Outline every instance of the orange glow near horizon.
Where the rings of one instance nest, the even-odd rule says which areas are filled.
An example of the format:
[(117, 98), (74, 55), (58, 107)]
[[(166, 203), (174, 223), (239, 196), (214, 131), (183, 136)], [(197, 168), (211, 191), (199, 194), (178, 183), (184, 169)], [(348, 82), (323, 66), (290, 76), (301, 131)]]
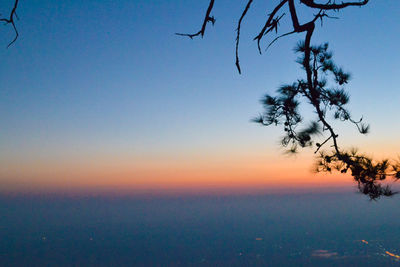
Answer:
[(219, 158), (181, 159), (139, 160), (130, 162), (126, 160), (117, 159), (105, 161), (98, 160), (91, 162), (66, 162), (62, 164), (55, 162), (41, 161), (25, 163), (21, 166), (9, 164), (7, 168), (0, 168), (0, 182), (2, 186), (2, 191), (13, 192), (81, 191), (96, 192), (205, 192), (217, 191), (222, 192), (226, 191), (233, 192), (279, 191), (290, 188), (292, 190), (308, 188), (329, 187), (335, 188), (353, 185), (351, 177), (340, 175), (316, 174), (312, 172), (312, 158), (290, 158), (280, 155), (265, 155), (257, 157), (253, 155), (253, 157), (232, 157), (223, 159)]

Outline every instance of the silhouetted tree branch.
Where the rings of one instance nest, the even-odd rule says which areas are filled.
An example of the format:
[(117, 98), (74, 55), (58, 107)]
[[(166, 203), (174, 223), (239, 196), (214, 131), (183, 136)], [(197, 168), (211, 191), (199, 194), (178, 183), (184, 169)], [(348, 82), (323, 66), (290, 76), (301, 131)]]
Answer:
[(7, 48), (13, 44), (18, 38), (19, 34), (15, 24), (15, 19), (18, 19), (18, 16), (16, 12), (17, 10), (18, 4), (18, 0), (14, 0), (14, 3), (13, 8), (12, 8), (8, 17), (0, 17), (0, 21), (5, 22), (6, 26), (7, 24), (11, 24), (14, 30), (15, 34), (15, 36), (13, 40), (8, 44)]
[(236, 59), (235, 64), (238, 70), (238, 71), (240, 75), (241, 71), (239, 61), (238, 51), (239, 47), (240, 35), (240, 30), (242, 21), (250, 7), (253, 0), (249, 0), (239, 20), (237, 28), (236, 46), (235, 51)]
[(210, 14), (212, 10), (214, 4), (214, 0), (210, 0), (209, 6), (208, 6), (201, 29), (197, 32), (192, 34), (176, 33), (176, 35), (186, 36), (192, 39), (193, 39), (193, 37), (199, 36), (203, 37), (206, 29), (207, 23), (210, 22), (214, 25), (216, 20), (215, 19), (212, 15), (211, 17)]
[[(300, 0), (300, 3), (311, 9), (319, 10), (310, 20), (300, 24), (294, 0), (281, 0), (267, 17), (266, 21), (260, 32), (255, 38), (259, 52), (261, 53), (261, 41), (268, 34), (272, 32), (278, 33), (279, 24), (285, 13), (278, 14), (284, 6), (288, 6), (292, 26), (292, 30), (276, 37), (269, 44), (267, 48), (280, 38), (297, 33), (305, 33), (304, 39), (297, 45), (295, 51), (301, 55), (297, 61), (305, 72), (306, 77), (291, 84), (283, 85), (277, 90), (278, 96), (266, 95), (262, 100), (265, 112), (252, 121), (265, 125), (283, 125), (285, 135), (281, 141), (283, 147), (288, 147), (289, 152), (295, 153), (299, 148), (315, 146), (318, 157), (316, 171), (329, 172), (336, 170), (342, 173), (349, 172), (357, 183), (360, 192), (367, 195), (372, 199), (376, 199), (382, 196), (391, 196), (395, 194), (389, 186), (384, 186), (381, 182), (390, 176), (396, 180), (400, 179), (400, 162), (386, 160), (377, 161), (355, 150), (342, 150), (338, 143), (338, 135), (329, 121), (328, 115), (332, 114), (334, 119), (349, 122), (355, 125), (361, 135), (369, 132), (369, 126), (363, 123), (362, 119), (354, 120), (345, 106), (349, 102), (349, 97), (344, 87), (350, 79), (350, 75), (332, 61), (332, 53), (328, 51), (328, 43), (318, 46), (312, 45), (311, 41), (317, 21), (323, 22), (323, 18), (335, 18), (328, 12), (335, 12), (348, 7), (363, 6), (367, 4), (369, 0), (343, 2), (337, 3), (333, 0), (329, 0), (325, 3), (318, 3), (313, 0)], [(305, 100), (312, 106), (317, 116), (315, 120), (305, 126), (301, 117), (298, 107)], [(248, 1), (238, 21), (235, 52), (237, 70), (241, 73), (238, 54), (241, 24), (252, 4), (252, 0)], [(179, 34), (192, 38), (199, 35), (204, 36), (205, 26), (210, 19), (210, 13), (215, 1), (211, 1), (207, 10), (202, 29), (197, 34)], [(325, 133), (329, 134), (319, 143), (314, 141), (316, 137)], [(328, 153), (321, 149), (329, 144), (334, 149)], [(214, 16), (211, 22), (215, 22)]]
[[(366, 194), (372, 199), (376, 199), (382, 196), (389, 196), (396, 194), (388, 186), (384, 186), (380, 183), (389, 176), (396, 180), (400, 178), (400, 162), (392, 162), (388, 160), (376, 161), (354, 149), (349, 151), (343, 150), (339, 147), (338, 140), (339, 135), (335, 131), (329, 121), (330, 113), (333, 119), (350, 122), (355, 125), (361, 134), (367, 134), (370, 127), (362, 122), (362, 118), (356, 121), (352, 117), (346, 107), (349, 97), (344, 88), (351, 76), (332, 61), (332, 53), (328, 52), (328, 43), (318, 46), (310, 46), (308, 53), (304, 42), (300, 42), (294, 50), (301, 55), (297, 61), (306, 72), (306, 79), (299, 79), (291, 84), (283, 85), (277, 90), (278, 96), (271, 96), (267, 94), (262, 100), (265, 112), (253, 120), (262, 125), (283, 125), (285, 134), (281, 142), (282, 146), (289, 147), (288, 152), (296, 153), (299, 147), (310, 147), (315, 145), (318, 156), (316, 171), (321, 172), (331, 172), (335, 169), (341, 173), (350, 173), (358, 184), (359, 191)], [(298, 107), (305, 100), (311, 104), (318, 117), (308, 125), (304, 123)], [(321, 143), (313, 141), (327, 131), (328, 135)], [(322, 147), (327, 145), (331, 141), (332, 152), (320, 151)]]
[[(293, 30), (274, 39), (268, 46), (268, 47), (278, 39), (292, 34), (306, 32), (305, 45), (309, 44), (315, 27), (315, 23), (319, 18), (322, 22), (323, 17), (330, 18), (335, 18), (326, 13), (330, 11), (336, 12), (347, 7), (354, 6), (363, 6), (367, 4), (369, 0), (350, 2), (342, 2), (338, 4), (331, 0), (324, 4), (316, 3), (312, 0), (300, 0), (300, 3), (303, 4), (312, 9), (319, 9), (319, 12), (315, 15), (313, 19), (301, 25), (299, 22), (294, 0), (281, 0), (275, 7), (272, 12), (268, 16), (266, 22), (258, 35), (253, 39), (257, 41), (257, 46), (260, 53), (261, 53), (261, 47), (260, 43), (264, 36), (273, 31), (278, 32), (279, 24), (280, 20), (284, 17), (285, 13), (278, 15), (278, 12), (287, 4), (289, 8), (291, 20), (293, 26)], [(214, 0), (210, 0), (203, 22), (201, 29), (198, 32), (191, 34), (176, 33), (177, 35), (186, 36), (192, 39), (197, 36), (203, 37), (205, 33), (207, 23), (211, 21), (214, 26), (215, 20), (214, 16), (210, 16), (214, 4)], [(249, 0), (242, 12), (238, 22), (236, 41), (236, 59), (235, 64), (239, 73), (241, 73), (241, 68), (239, 62), (238, 50), (240, 37), (240, 29), (242, 21), (247, 14), (252, 4), (253, 0)]]
[(345, 8), (351, 6), (361, 6), (365, 5), (370, 1), (368, 0), (352, 2), (341, 2), (340, 4), (336, 4), (335, 1), (329, 0), (328, 3), (324, 4), (315, 3), (315, 1), (311, 0), (300, 0), (300, 2), (311, 8), (316, 8), (326, 10), (337, 10)]

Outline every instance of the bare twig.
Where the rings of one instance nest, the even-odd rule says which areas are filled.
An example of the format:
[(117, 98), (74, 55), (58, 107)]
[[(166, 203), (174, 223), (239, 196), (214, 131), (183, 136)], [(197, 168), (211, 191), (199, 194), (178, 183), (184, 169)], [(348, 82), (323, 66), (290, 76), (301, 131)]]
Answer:
[(238, 22), (237, 31), (236, 43), (235, 52), (236, 59), (235, 64), (238, 70), (239, 74), (241, 74), (241, 70), (239, 60), (238, 50), (239, 48), (240, 33), (241, 25), (242, 21), (250, 7), (253, 0), (249, 0)]
[(324, 147), (322, 146), (327, 143), (332, 137), (333, 136), (329, 136), (326, 140), (321, 143), (322, 144), (317, 143), (317, 147), (316, 151), (313, 152), (316, 153), (322, 148), (320, 147)]
[(16, 12), (18, 5), (18, 0), (15, 0), (14, 3), (14, 5), (12, 9), (8, 18), (0, 18), (0, 22), (1, 21), (5, 22), (5, 24), (11, 24), (14, 30), (15, 34), (15, 36), (13, 40), (8, 44), (7, 48), (11, 46), (14, 42), (15, 43), (18, 38), (19, 34), (15, 24), (14, 18), (18, 19), (17, 13)]
[(366, 0), (355, 2), (343, 2), (339, 4), (323, 4), (315, 3), (315, 1), (313, 0), (300, 0), (300, 2), (311, 8), (316, 8), (326, 10), (337, 10), (345, 8), (351, 6), (361, 6), (366, 5), (369, 1), (370, 0)]
[(296, 33), (296, 31), (292, 31), (287, 33), (286, 33), (279, 36), (273, 39), (268, 45), (265, 50), (266, 51), (267, 51), (269, 47), (279, 39), (286, 36)]
[(210, 14), (212, 10), (214, 4), (214, 0), (210, 0), (209, 6), (208, 7), (206, 13), (201, 29), (196, 33), (192, 34), (176, 33), (176, 35), (185, 36), (186, 36), (192, 39), (197, 36), (201, 35), (201, 37), (203, 37), (206, 29), (207, 23), (210, 22), (214, 25), (216, 20), (213, 16), (210, 16)]
[(288, 0), (282, 0), (274, 9), (269, 15), (269, 16), (265, 24), (260, 32), (254, 39), (255, 40), (257, 40), (257, 45), (260, 55), (261, 53), (260, 42), (264, 35), (270, 31), (269, 28), (272, 29), (275, 27), (275, 30), (279, 21), (282, 16), (277, 19), (274, 20), (274, 18), (277, 12), (282, 8), (284, 4), (286, 4)]

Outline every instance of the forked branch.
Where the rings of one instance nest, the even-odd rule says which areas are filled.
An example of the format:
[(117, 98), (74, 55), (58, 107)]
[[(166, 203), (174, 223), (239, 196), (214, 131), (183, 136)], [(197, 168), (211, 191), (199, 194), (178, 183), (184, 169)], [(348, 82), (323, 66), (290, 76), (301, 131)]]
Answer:
[(210, 22), (214, 25), (216, 20), (213, 16), (210, 16), (214, 4), (214, 0), (210, 0), (203, 22), (201, 29), (197, 32), (192, 34), (178, 33), (175, 35), (186, 36), (192, 39), (195, 37), (201, 35), (199, 36), (203, 37), (206, 29), (207, 23)]
[(7, 48), (11, 46), (14, 42), (15, 43), (18, 38), (19, 34), (17, 28), (15, 24), (15, 19), (18, 19), (17, 13), (16, 13), (18, 5), (18, 0), (14, 0), (14, 4), (9, 16), (7, 17), (0, 18), (0, 21), (5, 22), (6, 25), (9, 24), (12, 26), (15, 33), (15, 36), (12, 41), (8, 44)]
[[(292, 30), (273, 39), (266, 48), (271, 46), (276, 41), (282, 37), (297, 33), (307, 32), (312, 34), (315, 24), (314, 26), (316, 20), (320, 19), (322, 24), (323, 18), (336, 18), (326, 13), (331, 10), (335, 11), (352, 6), (362, 6), (367, 4), (368, 0), (352, 2), (342, 2), (338, 4), (331, 0), (324, 4), (317, 3), (313, 0), (300, 0), (300, 3), (305, 5), (310, 8), (319, 10), (318, 14), (314, 15), (314, 18), (306, 23), (300, 24), (295, 6), (294, 0), (281, 0), (273, 9), (271, 13), (268, 15), (265, 23), (258, 35), (253, 39), (257, 41), (257, 47), (261, 55), (261, 42), (264, 36), (272, 32), (278, 33), (279, 24), (285, 13), (277, 14), (287, 3), (288, 5), (293, 26)], [(242, 22), (247, 14), (254, 0), (247, 0), (247, 3), (240, 16), (238, 21), (237, 28), (235, 50), (235, 64), (240, 75), (241, 69), (239, 59), (239, 46)], [(206, 13), (204, 17), (201, 29), (198, 32), (190, 34), (186, 33), (175, 33), (178, 35), (188, 37), (192, 39), (197, 36), (204, 36), (206, 28), (208, 22), (215, 23), (215, 18), (210, 15), (214, 4), (214, 0), (210, 0)]]

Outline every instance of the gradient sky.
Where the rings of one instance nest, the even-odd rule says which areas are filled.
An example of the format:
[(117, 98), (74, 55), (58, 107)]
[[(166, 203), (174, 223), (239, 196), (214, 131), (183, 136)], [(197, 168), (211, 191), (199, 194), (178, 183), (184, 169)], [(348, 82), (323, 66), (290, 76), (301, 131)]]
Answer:
[[(225, 188), (240, 190), (247, 188), (300, 187), (315, 185), (341, 185), (351, 182), (349, 177), (316, 175), (311, 173), (313, 153), (309, 148), (294, 157), (285, 156), (278, 144), (281, 128), (261, 127), (248, 121), (262, 110), (259, 100), (266, 92), (272, 92), (282, 83), (291, 82), (302, 75), (291, 49), (302, 35), (291, 36), (276, 43), (260, 57), (253, 40), (276, 1), (256, 1), (242, 26), (241, 53), (242, 76), (238, 74), (234, 65), (234, 45), (236, 22), (245, 3), (217, 0), (215, 6), (216, 26), (208, 28), (204, 39), (191, 39), (175, 36), (174, 32), (195, 32), (200, 27), (208, 1), (71, 1), (36, 0), (20, 2), (18, 27), (21, 38), (7, 50), (6, 44), (14, 37), (11, 29), (2, 26), (0, 56), (0, 190), (4, 192), (63, 190), (173, 190), (181, 188), (192, 191)], [(393, 156), (399, 151), (400, 73), (398, 48), (400, 41), (400, 2), (396, 0), (372, 0), (364, 8), (350, 8), (338, 14), (341, 20), (325, 20), (323, 28), (319, 27), (314, 35), (314, 43), (329, 41), (337, 63), (352, 73), (353, 78), (348, 87), (351, 97), (350, 108), (354, 116), (363, 116), (371, 125), (371, 134), (361, 137), (352, 125), (337, 125), (343, 146), (356, 146), (376, 157)], [(282, 31), (290, 26), (287, 21), (282, 23)]]

